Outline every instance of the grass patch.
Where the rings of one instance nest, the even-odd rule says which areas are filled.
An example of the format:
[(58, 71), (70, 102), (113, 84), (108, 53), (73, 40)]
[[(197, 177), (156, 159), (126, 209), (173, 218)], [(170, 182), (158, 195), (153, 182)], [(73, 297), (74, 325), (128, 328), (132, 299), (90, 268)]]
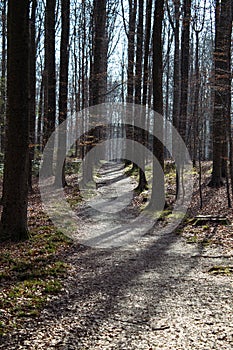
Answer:
[(165, 174), (172, 172), (175, 172), (176, 170), (176, 166), (175, 161), (168, 160), (166, 161), (165, 159), (164, 166), (164, 170)]
[(195, 235), (193, 236), (188, 238), (187, 241), (188, 244), (193, 244), (198, 242), (198, 238), (197, 235)]
[(172, 210), (170, 209), (166, 209), (162, 211), (160, 217), (159, 216), (159, 221), (163, 221), (167, 218), (171, 216)]
[(47, 301), (47, 296), (56, 293), (60, 292), (62, 286), (60, 282), (55, 280), (45, 280), (35, 279), (33, 280), (28, 280), (21, 282), (17, 282), (16, 285), (12, 286), (5, 295), (4, 299), (0, 300), (0, 307), (8, 312), (15, 317), (22, 317), (34, 315), (39, 315), (40, 311), (45, 305)]
[(0, 261), (1, 265), (0, 276), (1, 285), (0, 290), (0, 335), (6, 334), (16, 327), (20, 327), (20, 321), (21, 317), (38, 316), (52, 295), (59, 293), (62, 289), (62, 279), (69, 269), (69, 265), (62, 261), (59, 254), (70, 246), (71, 240), (60, 232), (55, 230), (53, 226), (41, 226), (32, 230), (31, 238), (27, 241), (17, 244), (9, 243), (2, 243), (0, 246)]
[(69, 158), (66, 159), (65, 169), (65, 173), (68, 175), (78, 174), (78, 173), (80, 170), (81, 162), (74, 158), (75, 159)]
[(69, 203), (72, 209), (73, 209), (79, 204), (82, 202), (82, 197), (79, 195), (77, 195), (71, 198), (68, 198), (66, 199), (68, 203)]
[(205, 238), (199, 242), (204, 246), (209, 246), (211, 244), (211, 240), (206, 238)]
[(5, 325), (1, 320), (0, 322), (0, 336), (3, 336), (4, 334)]
[(192, 244), (197, 243), (205, 247), (210, 245), (211, 244), (211, 240), (206, 238), (202, 239), (201, 240), (198, 236), (198, 234), (194, 234), (193, 236), (187, 238), (187, 243)]
[(136, 166), (131, 165), (129, 166), (125, 169), (125, 172), (126, 176), (132, 177), (134, 178), (138, 178), (139, 174), (139, 168)]

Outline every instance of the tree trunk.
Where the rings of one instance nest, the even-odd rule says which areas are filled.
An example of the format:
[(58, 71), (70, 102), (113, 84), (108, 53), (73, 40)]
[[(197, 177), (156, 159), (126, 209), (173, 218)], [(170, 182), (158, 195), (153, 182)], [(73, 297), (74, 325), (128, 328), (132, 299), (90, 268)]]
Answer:
[[(196, 44), (195, 65), (195, 88), (194, 99), (193, 120), (193, 140), (192, 155), (193, 167), (196, 167), (198, 145), (199, 145), (198, 139), (199, 137), (199, 124), (200, 120), (199, 115), (199, 97), (200, 87), (199, 66), (199, 31), (195, 31), (196, 37)], [(201, 150), (198, 151), (201, 152)]]
[(30, 44), (30, 54), (29, 58), (30, 72), (30, 77), (29, 90), (30, 88), (29, 97), (30, 95), (29, 104), (29, 175), (28, 177), (29, 189), (32, 190), (32, 169), (34, 157), (35, 145), (35, 129), (36, 117), (35, 113), (36, 103), (36, 50), (36, 32), (35, 25), (36, 13), (37, 1), (33, 0), (32, 5), (30, 23), (29, 30), (30, 36), (29, 40)]
[[(69, 55), (69, 43), (70, 5), (70, 0), (61, 0), (61, 14), (62, 22), (60, 52), (60, 70), (59, 93), (59, 124), (63, 123), (67, 117), (67, 108), (68, 86), (68, 77)], [(60, 132), (58, 140), (58, 146), (56, 167), (55, 180), (55, 185), (60, 186), (61, 183), (63, 187), (66, 185), (65, 174), (65, 163), (64, 159), (66, 152), (66, 144), (67, 136), (65, 132)], [(58, 171), (62, 168), (62, 172)], [(60, 178), (62, 174), (62, 179)]]
[[(135, 90), (135, 103), (137, 104), (141, 104), (142, 100), (142, 66), (143, 44), (143, 0), (139, 0), (138, 5), (138, 17), (137, 34), (137, 38), (136, 61), (136, 65)], [(145, 174), (145, 166), (142, 167), (144, 168), (139, 168), (139, 182), (136, 191), (141, 192), (145, 189), (147, 188), (147, 182)], [(144, 144), (145, 133), (144, 132), (143, 127), (142, 130), (139, 130), (139, 137), (142, 144)], [(144, 116), (140, 116), (141, 118)]]
[(180, 110), (179, 131), (185, 143), (186, 141), (187, 122), (188, 106), (188, 97), (189, 75), (189, 67), (190, 35), (190, 30), (191, 8), (191, 0), (184, 0), (183, 10), (184, 10), (183, 18), (183, 22), (181, 42), (181, 87)]
[(176, 0), (174, 1), (175, 11), (175, 23), (174, 32), (175, 42), (174, 53), (173, 74), (173, 111), (172, 113), (173, 125), (177, 130), (179, 127), (179, 123), (180, 101), (180, 37), (179, 39), (180, 33), (180, 0)]
[(86, 15), (87, 17), (86, 8), (86, 4), (85, 0), (82, 0), (82, 43), (81, 54), (82, 56), (81, 61), (82, 61), (81, 68), (81, 83), (82, 99), (81, 108), (83, 109), (87, 107), (88, 106), (87, 91), (87, 61), (86, 63), (87, 57), (86, 49), (87, 47), (87, 32)]
[(37, 129), (37, 146), (39, 151), (42, 151), (43, 146), (43, 142), (42, 138), (43, 136), (42, 123), (43, 115), (43, 111), (44, 103), (43, 105), (44, 85), (44, 74), (42, 71), (42, 76), (41, 78), (39, 94), (38, 106), (38, 110)]
[(136, 22), (137, 4), (137, 0), (129, 0), (129, 19), (128, 40), (128, 57), (127, 78), (127, 93), (126, 102), (129, 103), (133, 103), (134, 99), (134, 75), (135, 53), (135, 36)]
[(106, 18), (106, 0), (94, 0), (94, 32), (93, 55), (93, 64), (92, 87), (93, 105), (99, 104), (105, 102), (106, 97), (107, 83), (107, 57), (108, 45), (107, 41)]
[(146, 33), (145, 37), (144, 54), (143, 83), (143, 95), (142, 102), (144, 106), (145, 106), (147, 102), (149, 77), (149, 55), (150, 51), (151, 33), (151, 25), (152, 5), (152, 0), (147, 0), (146, 15)]
[(231, 0), (222, 0), (220, 5), (219, 0), (216, 0), (216, 25), (215, 48), (214, 56), (215, 64), (215, 83), (214, 90), (215, 88), (214, 103), (213, 128), (213, 168), (212, 177), (209, 186), (218, 188), (224, 184), (222, 177), (222, 173), (225, 157), (226, 157), (224, 144), (226, 139), (226, 120), (230, 117), (228, 116), (230, 104), (229, 94), (231, 90), (231, 80), (230, 57), (231, 42), (232, 22), (232, 7)]
[(29, 130), (29, 102), (28, 104), (29, 91), (29, 0), (8, 0), (7, 56), (7, 97), (8, 99), (7, 112), (6, 152), (3, 185), (3, 209), (0, 228), (1, 238), (5, 239), (18, 240), (26, 239), (29, 235), (27, 225), (28, 182), (28, 152)]
[[(107, 26), (107, 10), (106, 8), (107, 4), (107, 0), (94, 0), (93, 5), (93, 13), (92, 52), (90, 66), (91, 69), (90, 74), (90, 105), (97, 105), (106, 102), (107, 82), (107, 57), (108, 49)], [(83, 182), (85, 183), (93, 181), (93, 175), (92, 173), (94, 164), (88, 164), (84, 159), (83, 172)], [(86, 136), (93, 136), (93, 141), (96, 136), (96, 132), (98, 132), (97, 138), (100, 139), (101, 135), (99, 129), (95, 128), (92, 132), (93, 133)], [(85, 154), (92, 148), (91, 143), (89, 147), (85, 147)], [(86, 134), (84, 137), (84, 141), (85, 143)]]
[[(155, 6), (154, 18), (153, 37), (153, 110), (163, 116), (163, 94), (162, 90), (163, 76), (163, 60), (162, 37), (162, 25), (164, 13), (164, 0), (157, 0)], [(160, 205), (162, 203), (165, 201), (164, 184), (164, 180), (163, 171), (161, 172), (156, 171), (156, 165), (153, 161), (153, 175), (151, 207), (155, 210), (161, 210)], [(159, 163), (162, 170), (164, 169), (164, 148), (163, 143), (156, 138), (154, 138), (153, 145), (153, 152)], [(160, 135), (161, 139), (163, 139), (163, 125), (157, 125), (157, 123), (154, 123), (154, 131)]]
[[(55, 47), (55, 20), (56, 0), (46, 0), (45, 19), (45, 58), (44, 81), (44, 115), (43, 142), (43, 146), (45, 146), (49, 138), (55, 129), (56, 111), (56, 86)], [(48, 155), (46, 158), (46, 162), (44, 161), (42, 166), (46, 169), (46, 176), (51, 176), (53, 173), (53, 149), (51, 148), (48, 153)]]
[(138, 5), (138, 16), (137, 35), (137, 39), (136, 60), (136, 64), (135, 91), (135, 103), (137, 104), (141, 104), (141, 97), (142, 77), (142, 64), (143, 44), (143, 0), (139, 0)]
[(1, 137), (0, 146), (0, 150), (3, 154), (4, 153), (5, 147), (5, 128), (6, 108), (6, 34), (6, 4), (6, 0), (4, 0), (2, 6), (2, 14), (1, 12), (2, 20), (2, 42), (1, 73), (1, 85), (0, 90), (1, 96), (0, 117), (0, 139)]

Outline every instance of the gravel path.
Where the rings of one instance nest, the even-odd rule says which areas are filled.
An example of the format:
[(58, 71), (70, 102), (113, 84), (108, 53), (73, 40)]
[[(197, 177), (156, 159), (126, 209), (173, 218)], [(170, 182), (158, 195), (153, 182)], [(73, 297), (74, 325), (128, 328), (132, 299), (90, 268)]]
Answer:
[[(156, 234), (156, 229), (143, 240), (122, 248), (88, 248), (74, 243), (66, 259), (72, 266), (72, 270), (65, 282), (65, 288), (61, 296), (53, 299), (38, 319), (25, 320), (25, 329), (21, 331), (16, 331), (6, 343), (0, 345), (0, 349), (77, 349), (102, 350), (117, 349), (121, 350), (180, 349), (195, 349), (216, 350), (233, 348), (233, 315), (232, 311), (233, 301), (233, 278), (228, 276), (214, 276), (207, 272), (213, 265), (233, 265), (232, 255), (221, 256), (221, 251), (208, 247), (202, 248), (196, 245), (189, 244), (177, 234), (173, 233)], [(92, 229), (102, 224), (95, 218)], [(83, 222), (88, 221), (88, 215), (84, 215)], [(104, 227), (112, 225), (111, 219)], [(88, 223), (89, 230), (92, 222)]]
[[(132, 220), (137, 217), (138, 212), (138, 208), (130, 206), (130, 204), (133, 198), (133, 190), (136, 186), (136, 181), (131, 178), (126, 176), (124, 172), (124, 165), (121, 163), (106, 163), (99, 171), (99, 176), (97, 180), (97, 190), (94, 197), (88, 198), (79, 207), (76, 214), (78, 218), (77, 225), (77, 240), (87, 246), (102, 248), (107, 248), (121, 245), (129, 240), (131, 235), (136, 235), (137, 228), (134, 224), (136, 230), (132, 231)], [(80, 193), (85, 196), (85, 191)]]

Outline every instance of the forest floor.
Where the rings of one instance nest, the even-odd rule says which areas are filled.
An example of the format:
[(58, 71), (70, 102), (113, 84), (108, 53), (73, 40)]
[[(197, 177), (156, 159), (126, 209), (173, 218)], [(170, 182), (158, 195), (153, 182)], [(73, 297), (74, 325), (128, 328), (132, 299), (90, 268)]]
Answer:
[[(164, 224), (163, 220), (141, 239), (121, 247), (98, 246), (98, 237), (109, 232), (120, 233), (120, 227), (127, 225), (138, 214), (140, 207), (144, 202), (144, 195), (135, 196), (121, 214), (105, 212), (101, 200), (103, 193), (109, 195), (109, 203), (115, 198), (116, 186), (121, 186), (123, 196), (127, 188), (132, 190), (135, 186), (135, 179), (125, 178), (121, 166), (105, 167), (100, 175), (97, 196), (85, 202), (81, 201), (75, 176), (69, 176), (70, 187), (66, 190), (67, 200), (76, 212), (79, 222), (77, 240), (71, 241), (55, 229), (47, 216), (43, 212), (37, 185), (30, 197), (29, 214), (29, 223), (32, 234), (30, 241), (17, 244), (3, 243), (0, 246), (1, 257), (0, 278), (1, 285), (0, 290), (0, 349), (89, 349), (93, 350), (112, 349), (128, 350), (173, 349), (233, 349), (233, 225), (233, 216), (232, 209), (227, 207), (226, 190), (222, 188), (217, 190), (210, 189), (207, 185), (210, 174), (210, 164), (203, 164), (203, 209), (200, 208), (197, 174), (193, 174), (196, 180), (192, 202), (185, 220), (174, 232), (162, 232), (157, 229)], [(199, 221), (194, 218), (199, 215), (225, 216), (230, 222), (218, 222), (213, 220)], [(87, 241), (91, 239), (92, 248), (79, 243), (81, 238)], [(102, 212), (97, 216), (94, 208), (101, 208)], [(170, 176), (169, 181), (174, 183), (174, 177)]]

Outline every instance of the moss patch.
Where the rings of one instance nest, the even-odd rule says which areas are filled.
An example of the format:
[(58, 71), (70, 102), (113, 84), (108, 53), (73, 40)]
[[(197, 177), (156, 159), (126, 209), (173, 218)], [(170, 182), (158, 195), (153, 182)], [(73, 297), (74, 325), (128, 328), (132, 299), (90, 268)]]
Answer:
[(63, 252), (72, 244), (71, 240), (58, 231), (52, 226), (41, 226), (32, 230), (31, 238), (28, 241), (16, 244), (8, 242), (0, 245), (0, 279), (1, 283), (0, 292), (0, 336), (8, 333), (16, 327), (20, 327), (20, 319), (23, 317), (37, 316), (54, 294), (61, 292), (63, 286), (62, 279), (68, 271), (70, 267), (61, 257)]
[(209, 273), (213, 275), (229, 275), (233, 274), (233, 266), (214, 266), (208, 270)]

